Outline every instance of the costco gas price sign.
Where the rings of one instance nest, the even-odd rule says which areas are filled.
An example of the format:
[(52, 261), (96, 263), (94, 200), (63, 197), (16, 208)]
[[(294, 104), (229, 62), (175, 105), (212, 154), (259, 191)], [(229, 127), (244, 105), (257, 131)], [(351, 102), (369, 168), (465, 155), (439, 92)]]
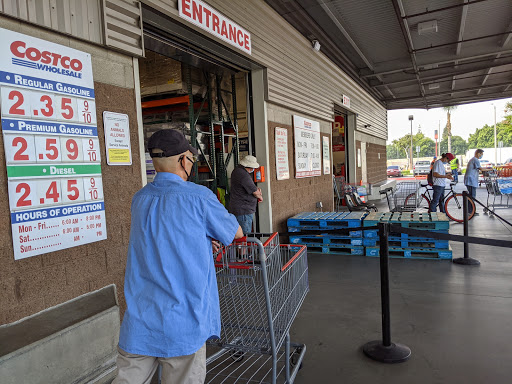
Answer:
[(0, 102), (1, 122), (5, 151), (14, 253), (15, 260), (102, 240), (107, 238), (105, 216), (94, 88), (90, 55), (86, 53), (0, 28)]

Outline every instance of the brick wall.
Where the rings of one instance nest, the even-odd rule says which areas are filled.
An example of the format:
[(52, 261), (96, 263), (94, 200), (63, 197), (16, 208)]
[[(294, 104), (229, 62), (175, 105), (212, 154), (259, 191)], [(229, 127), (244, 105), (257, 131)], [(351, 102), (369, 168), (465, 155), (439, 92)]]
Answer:
[[(134, 90), (96, 82), (95, 87), (98, 124), (98, 134), (102, 157), (102, 170), (107, 230), (107, 240), (15, 261), (13, 255), (3, 141), (0, 137), (0, 240), (0, 324), (8, 323), (71, 299), (87, 292), (98, 289), (112, 283), (116, 284), (120, 305), (124, 313), (124, 305), (123, 284), (130, 224), (130, 204), (132, 196), (141, 186), (140, 162)], [(105, 110), (128, 114), (130, 121), (131, 142), (133, 166), (107, 166), (105, 156), (104, 137), (102, 115)]]
[[(287, 231), (286, 221), (290, 217), (300, 212), (309, 211), (317, 211), (316, 202), (320, 201), (323, 203), (324, 211), (333, 211), (333, 197), (332, 174), (299, 179), (295, 179), (294, 144), (293, 127), (268, 121), (269, 133), (269, 164), (272, 168), (270, 174), (270, 179), (272, 195), (271, 198), (273, 223), (273, 230), (279, 232), (283, 232)], [(275, 127), (286, 128), (288, 131), (288, 154), (290, 175), (290, 179), (278, 181), (275, 170)], [(320, 136), (329, 136), (327, 133)]]
[[(366, 149), (367, 165), (367, 175), (369, 183), (373, 184), (384, 181), (388, 178), (386, 173), (387, 167), (386, 147), (382, 145), (368, 143), (366, 144), (367, 150)], [(380, 159), (378, 158), (380, 153)]]

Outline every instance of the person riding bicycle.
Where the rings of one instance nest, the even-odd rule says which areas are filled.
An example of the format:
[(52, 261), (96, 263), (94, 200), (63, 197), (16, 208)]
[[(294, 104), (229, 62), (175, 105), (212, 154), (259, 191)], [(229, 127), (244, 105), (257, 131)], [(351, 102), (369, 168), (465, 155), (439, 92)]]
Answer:
[(433, 180), (433, 188), (434, 192), (430, 207), (430, 212), (436, 212), (437, 207), (439, 204), (440, 212), (445, 213), (445, 209), (442, 203), (444, 200), (444, 192), (446, 184), (446, 179), (453, 180), (453, 177), (450, 175), (446, 175), (445, 164), (454, 159), (456, 157), (451, 153), (443, 153), (440, 159), (435, 162), (432, 170)]
[(450, 165), (451, 171), (453, 177), (453, 181), (456, 183), (458, 183), (458, 172), (460, 168), (459, 162), (458, 158), (455, 157), (454, 159), (450, 161)]

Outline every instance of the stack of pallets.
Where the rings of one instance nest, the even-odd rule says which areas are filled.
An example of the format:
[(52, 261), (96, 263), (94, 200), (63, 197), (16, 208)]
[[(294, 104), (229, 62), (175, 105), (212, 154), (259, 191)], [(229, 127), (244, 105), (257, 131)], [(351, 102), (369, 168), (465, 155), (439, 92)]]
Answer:
[[(389, 245), (389, 256), (396, 258), (433, 259), (452, 259), (452, 252), (448, 240), (438, 240), (431, 238), (410, 236), (402, 233), (393, 233), (392, 230), (388, 237)], [(389, 212), (383, 213), (378, 212), (370, 213), (364, 220), (364, 227), (376, 226), (380, 222), (387, 222), (400, 225), (402, 227), (420, 230), (426, 230), (434, 232), (449, 233), (449, 218), (443, 213), (416, 213), (400, 212), (393, 213)], [(365, 230), (363, 241), (366, 256), (379, 256), (380, 251), (378, 230)]]
[(331, 254), (356, 255), (364, 255), (363, 238), (361, 229), (338, 234), (331, 232), (319, 235), (308, 235), (303, 233), (312, 230), (319, 231), (327, 229), (346, 229), (362, 227), (362, 220), (368, 214), (363, 212), (304, 212), (288, 219), (287, 223), (289, 232), (303, 232), (299, 235), (289, 237), (292, 244), (298, 244), (307, 245), (308, 252), (315, 252)]

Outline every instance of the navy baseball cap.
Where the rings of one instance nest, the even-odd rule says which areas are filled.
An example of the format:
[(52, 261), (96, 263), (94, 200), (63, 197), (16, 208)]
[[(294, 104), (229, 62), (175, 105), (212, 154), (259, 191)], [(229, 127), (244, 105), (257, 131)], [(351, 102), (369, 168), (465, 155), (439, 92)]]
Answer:
[[(148, 150), (151, 157), (168, 157), (181, 154), (189, 150), (195, 155), (198, 155), (198, 150), (190, 145), (188, 141), (182, 133), (176, 130), (170, 129), (163, 129), (154, 133), (148, 140)], [(153, 153), (152, 149), (160, 149), (163, 153)]]

